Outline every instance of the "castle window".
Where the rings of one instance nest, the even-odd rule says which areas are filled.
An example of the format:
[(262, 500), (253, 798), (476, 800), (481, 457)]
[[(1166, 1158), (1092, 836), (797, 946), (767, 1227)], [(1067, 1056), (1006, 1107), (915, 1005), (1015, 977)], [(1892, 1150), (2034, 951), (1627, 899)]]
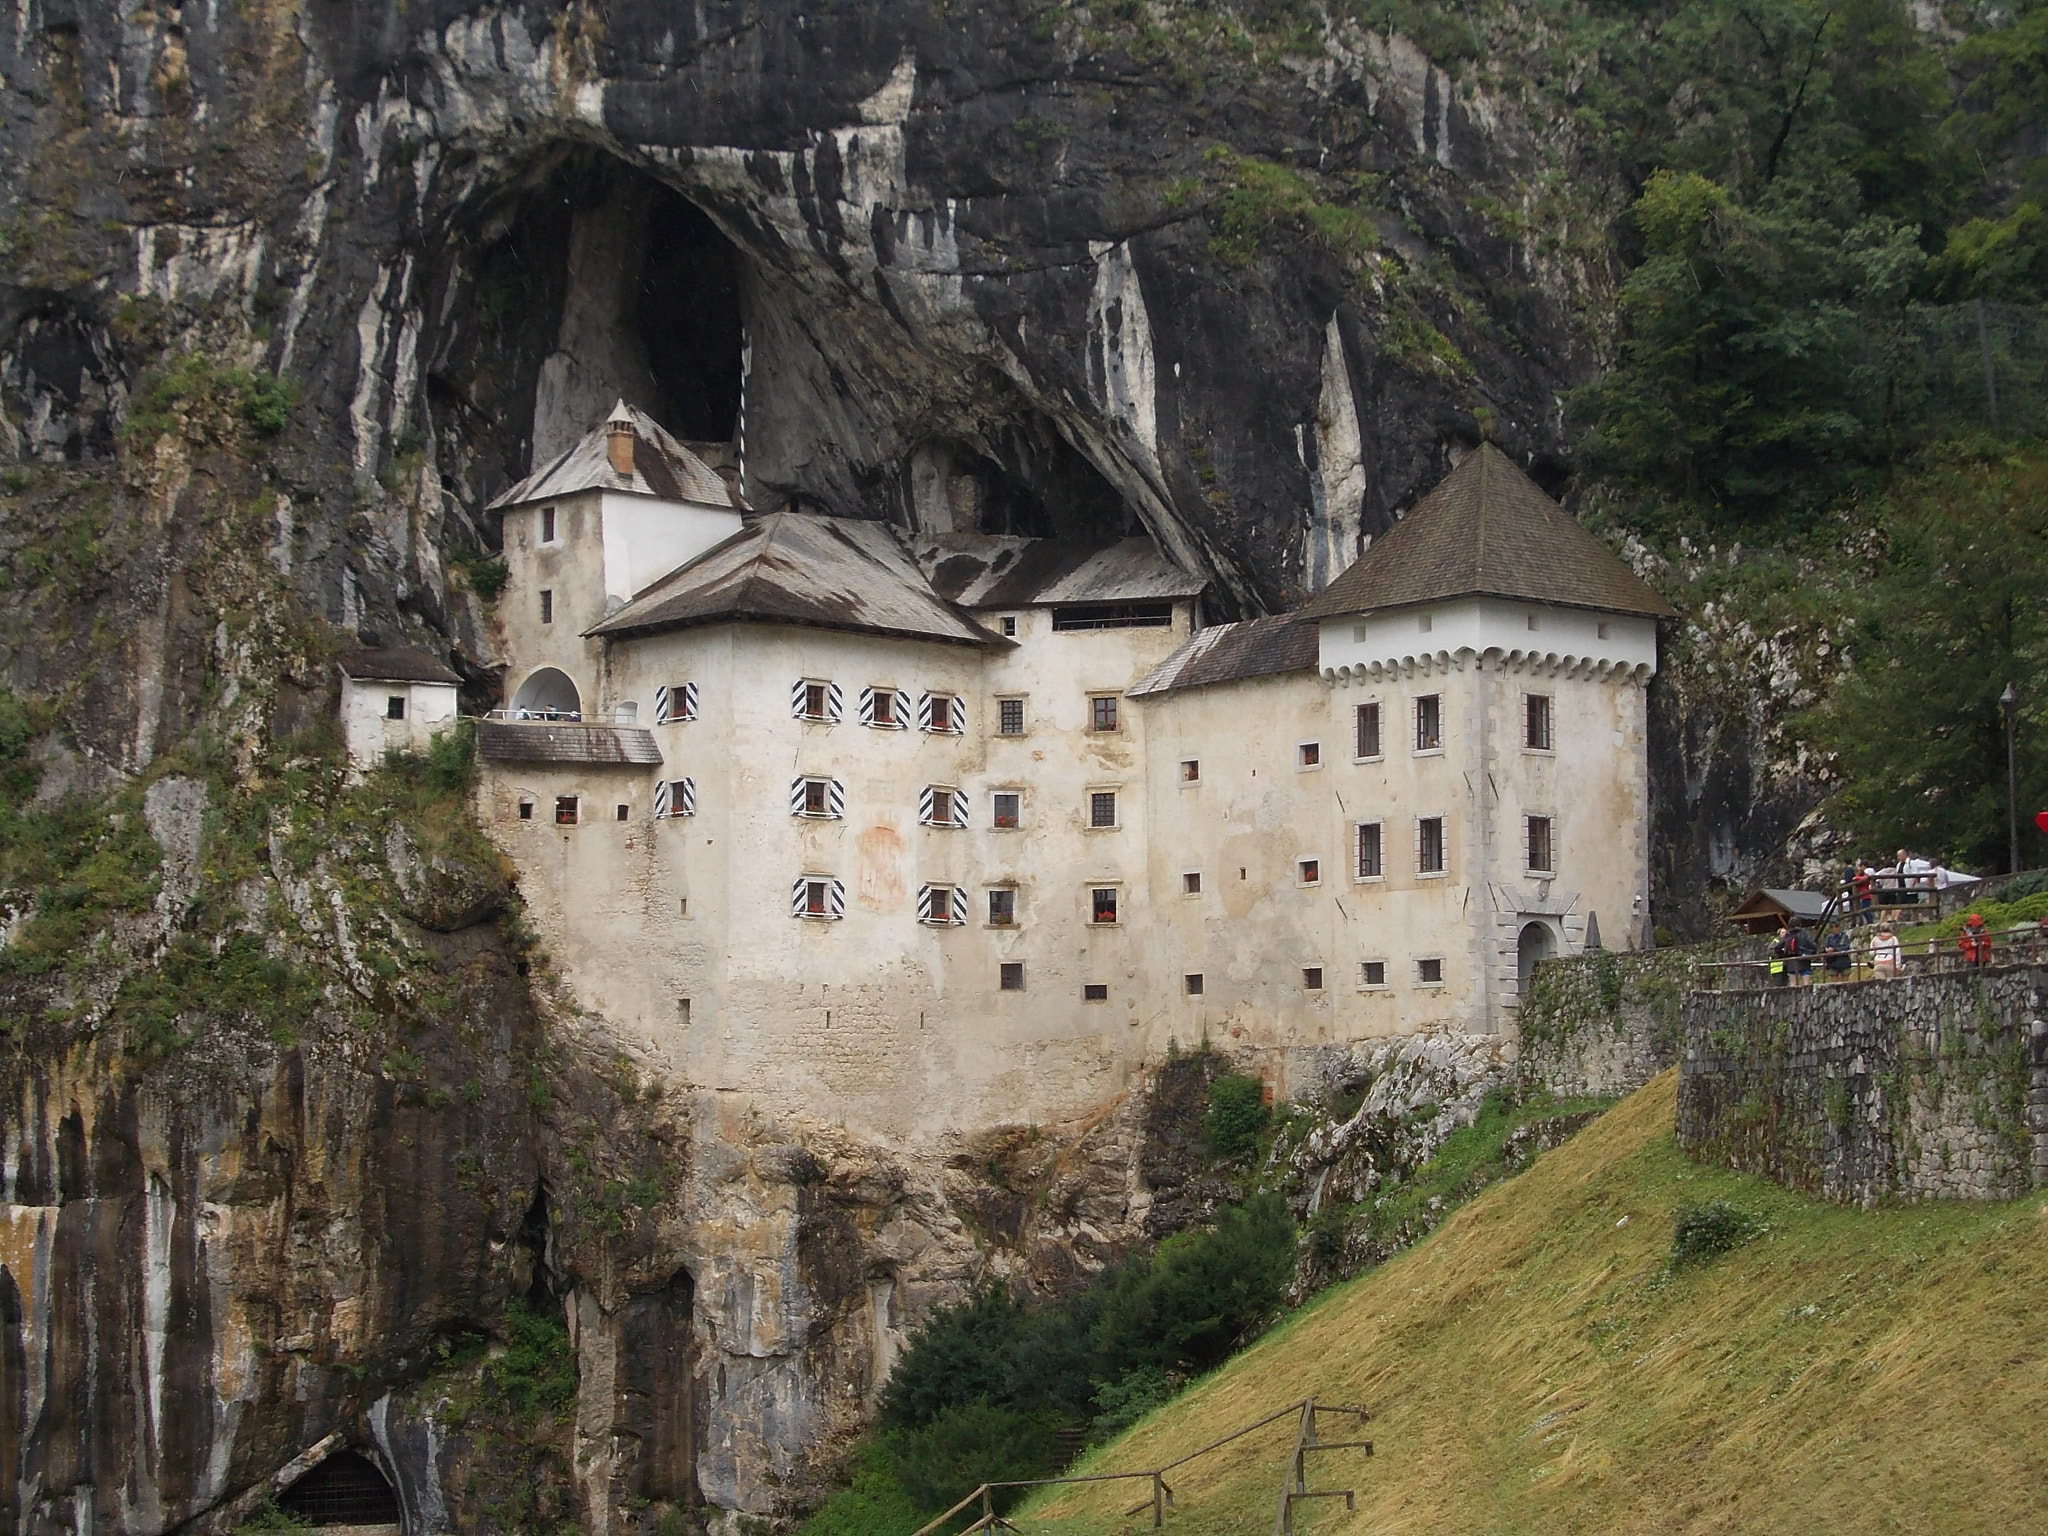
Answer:
[(619, 822), (627, 822), (630, 818), (630, 807), (626, 804), (617, 804), (615, 808), (615, 819)]
[(999, 965), (999, 989), (1003, 991), (1025, 991), (1025, 977), (1024, 964), (1020, 962), (1004, 962)]
[(1382, 960), (1368, 960), (1361, 962), (1360, 975), (1360, 985), (1364, 988), (1383, 988), (1387, 985), (1386, 974), (1386, 962)]
[(1090, 794), (1089, 826), (1095, 829), (1114, 829), (1117, 825), (1117, 795), (1115, 791), (1095, 791)]
[(545, 625), (553, 623), (554, 611), (554, 595), (551, 589), (544, 589), (539, 592), (540, 616), (540, 622)]
[[(880, 729), (898, 730), (907, 728), (908, 720), (907, 699), (897, 690), (884, 687), (867, 687), (862, 690), (858, 704), (859, 719), (863, 725)], [(828, 686), (828, 708), (830, 703)]]
[(1302, 971), (1302, 985), (1305, 990), (1314, 991), (1324, 990), (1324, 975), (1323, 968), (1319, 966), (1313, 967), (1304, 967)]
[(1300, 743), (1297, 748), (1298, 768), (1309, 769), (1321, 767), (1320, 742)]
[(1547, 751), (1552, 750), (1553, 740), (1552, 724), (1553, 714), (1552, 699), (1548, 695), (1528, 694), (1525, 698), (1525, 747), (1532, 750)]
[(1380, 822), (1360, 823), (1356, 829), (1356, 854), (1355, 877), (1362, 880), (1383, 878), (1384, 872), (1383, 845), (1383, 828)]
[(960, 827), (966, 825), (967, 817), (965, 798), (957, 789), (945, 786), (927, 786), (920, 794), (920, 821), (925, 825), (937, 827)]
[(919, 908), (919, 920), (927, 925), (944, 926), (959, 926), (966, 922), (966, 892), (955, 885), (926, 885), (920, 893)]
[(1014, 926), (1016, 922), (1016, 891), (1012, 887), (991, 888), (987, 891), (988, 913), (988, 923), (992, 926)]
[(533, 820), (534, 803), (530, 801), (521, 800), (518, 804), (518, 817), (522, 820)]
[(394, 721), (403, 721), (406, 716), (406, 697), (401, 695), (387, 696), (386, 713), (386, 719)]
[(1526, 830), (1527, 869), (1533, 873), (1546, 873), (1554, 871), (1552, 837), (1552, 819), (1547, 816), (1530, 816), (1525, 818)]
[(1417, 870), (1419, 874), (1432, 875), (1445, 873), (1446, 864), (1446, 845), (1444, 819), (1440, 817), (1430, 817), (1417, 820)]
[(1182, 874), (1183, 893), (1187, 896), (1195, 896), (1201, 894), (1203, 887), (1203, 877), (1199, 871), (1189, 871)]
[(872, 703), (872, 719), (870, 723), (879, 727), (893, 727), (897, 724), (896, 711), (896, 694), (891, 690), (871, 691)]
[(1004, 736), (1023, 736), (1026, 732), (1025, 700), (1021, 698), (1006, 698), (998, 701), (998, 732)]
[(1190, 996), (1199, 996), (1204, 994), (1204, 976), (1200, 973), (1189, 973), (1184, 976), (1184, 992)]
[(841, 718), (843, 711), (843, 692), (836, 682), (801, 679), (792, 684), (792, 715), (796, 718), (812, 722), (835, 723)]
[(844, 917), (844, 883), (831, 877), (807, 875), (798, 877), (792, 887), (792, 916), (811, 920), (837, 920)]
[(1424, 633), (1432, 632), (1433, 626), (1433, 616), (1426, 613), (1418, 616), (1418, 631)]
[(842, 784), (836, 778), (816, 777), (800, 777), (791, 783), (791, 814), (802, 817), (836, 819), (844, 817), (844, 793)]
[(959, 735), (965, 729), (965, 705), (963, 700), (954, 695), (927, 693), (922, 697), (919, 708), (919, 728), (927, 732)]
[(699, 714), (699, 698), (698, 685), (693, 681), (657, 686), (655, 696), (655, 717), (657, 723), (679, 723), (695, 721)]
[(1113, 695), (1092, 695), (1089, 700), (1090, 712), (1090, 731), (1096, 733), (1116, 732), (1119, 728), (1119, 696)]
[(578, 797), (571, 795), (556, 796), (555, 805), (555, 821), (557, 825), (575, 825), (578, 821)]
[(1187, 759), (1180, 762), (1180, 781), (1185, 784), (1199, 783), (1201, 779), (1201, 767), (1199, 759)]
[(1085, 983), (1082, 989), (1082, 997), (1084, 1002), (1107, 1002), (1109, 993), (1108, 985), (1104, 983)]
[(1415, 702), (1415, 750), (1419, 752), (1440, 750), (1442, 746), (1442, 723), (1441, 696), (1435, 694), (1418, 697)]
[(1014, 638), (1018, 632), (1018, 621), (1016, 615), (1003, 615), (1000, 620), (1000, 632), (1005, 637)]
[(1118, 922), (1118, 890), (1114, 887), (1099, 887), (1091, 889), (1091, 923), (1101, 925), (1112, 925)]
[(1354, 756), (1359, 759), (1373, 759), (1382, 756), (1381, 707), (1378, 701), (1354, 706)]
[(1015, 829), (1020, 825), (1021, 813), (1021, 793), (1016, 791), (1000, 791), (992, 794), (992, 825), (999, 829)]
[(551, 506), (543, 508), (540, 515), (541, 529), (541, 541), (546, 544), (555, 542), (557, 535), (557, 509)]
[(658, 819), (692, 816), (696, 810), (696, 794), (693, 779), (686, 777), (672, 781), (658, 781), (655, 790), (654, 816)]
[(1299, 883), (1304, 886), (1314, 886), (1320, 883), (1320, 859), (1306, 858), (1297, 861), (1297, 870)]
[(1596, 639), (1604, 640), (1609, 639), (1610, 627), (1607, 621), (1596, 622)]
[(1430, 957), (1417, 960), (1417, 982), (1425, 986), (1440, 986), (1443, 982), (1443, 961), (1441, 957)]

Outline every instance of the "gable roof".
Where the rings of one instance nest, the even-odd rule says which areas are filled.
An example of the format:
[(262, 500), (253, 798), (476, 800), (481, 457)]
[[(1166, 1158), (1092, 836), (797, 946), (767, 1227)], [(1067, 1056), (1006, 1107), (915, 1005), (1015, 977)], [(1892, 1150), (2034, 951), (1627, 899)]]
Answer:
[[(736, 488), (665, 430), (652, 417), (620, 400), (608, 417), (567, 450), (494, 498), (485, 509), (495, 511), (594, 489), (723, 507), (745, 505)], [(607, 442), (610, 421), (628, 419), (635, 429), (634, 474), (622, 477), (611, 466)]]
[(886, 524), (785, 511), (754, 519), (738, 533), (648, 587), (587, 633), (616, 638), (717, 622), (765, 622), (841, 629), (969, 645), (1005, 645), (934, 592), (899, 534)]
[(1198, 632), (1125, 692), (1130, 698), (1157, 695), (1186, 688), (1315, 669), (1319, 653), (1318, 625), (1299, 614), (1286, 614), (1214, 626)]
[(920, 539), (915, 555), (941, 597), (969, 608), (1002, 608), (1195, 597), (1207, 587), (1206, 579), (1184, 571), (1167, 559), (1149, 537), (1135, 537), (1100, 546), (1061, 540), (1001, 535), (943, 534)]
[(446, 665), (427, 653), (412, 647), (366, 648), (346, 650), (336, 659), (343, 672), (354, 681), (437, 683), (455, 685), (461, 682), (460, 676)]
[(1754, 933), (1776, 925), (1781, 918), (1797, 923), (1814, 923), (1827, 914), (1831, 899), (1827, 894), (1794, 889), (1758, 888), (1726, 914), (1726, 920), (1748, 928)]
[(1465, 596), (1483, 596), (1655, 618), (1674, 617), (1676, 612), (1494, 445), (1487, 441), (1463, 458), (1450, 473), (1301, 612), (1314, 618), (1364, 613)]

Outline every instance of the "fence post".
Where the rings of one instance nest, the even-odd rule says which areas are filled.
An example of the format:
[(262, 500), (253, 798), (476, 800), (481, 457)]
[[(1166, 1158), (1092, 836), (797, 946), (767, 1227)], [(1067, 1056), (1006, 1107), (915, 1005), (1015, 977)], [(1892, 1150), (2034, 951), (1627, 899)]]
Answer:
[(1153, 1525), (1156, 1530), (1163, 1527), (1164, 1510), (1163, 1487), (1163, 1479), (1160, 1473), (1155, 1471), (1152, 1478), (1153, 1488), (1152, 1502), (1153, 1506)]

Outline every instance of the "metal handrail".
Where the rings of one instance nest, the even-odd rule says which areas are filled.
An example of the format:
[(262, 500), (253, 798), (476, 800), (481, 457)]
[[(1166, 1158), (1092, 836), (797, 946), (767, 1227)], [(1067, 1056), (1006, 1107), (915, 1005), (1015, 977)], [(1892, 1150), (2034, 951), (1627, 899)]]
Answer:
[[(982, 1530), (1017, 1529), (994, 1510), (995, 1492), (1017, 1489), (1149, 1479), (1153, 1485), (1152, 1496), (1124, 1513), (1129, 1517), (1151, 1507), (1154, 1529), (1162, 1527), (1166, 1510), (1174, 1506), (1173, 1489), (1166, 1483), (1164, 1474), (1208, 1454), (1248, 1434), (1291, 1416), (1300, 1416), (1305, 1428), (1298, 1431), (1295, 1453), (1290, 1463), (1290, 1486), (1298, 1480), (1302, 1450), (1354, 1448), (1363, 1446), (1370, 1455), (1370, 1442), (1335, 1442), (1319, 1446), (1314, 1443), (1313, 1416), (1316, 1411), (1349, 1413), (1364, 1421), (1370, 1417), (1366, 1409), (1353, 1405), (1319, 1404), (1312, 1395), (1294, 1402), (1174, 1460), (1147, 1470), (985, 1482), (911, 1535), (928, 1536), (979, 1501), (982, 1515), (957, 1535), (966, 1536)], [(1289, 1498), (1301, 1495), (1283, 1493), (1283, 1511)], [(1308, 1445), (1302, 1443), (1303, 1434), (1308, 1435)]]
[[(2017, 938), (1987, 929), (1988, 957), (1981, 960), (1968, 959), (1960, 947), (1960, 938), (1900, 941), (1899, 969), (1890, 977), (1879, 977), (1868, 948), (1850, 950), (1851, 963), (1847, 971), (1829, 971), (1824, 951), (1797, 958), (1811, 969), (1791, 976), (1783, 986), (1838, 985), (1848, 981), (1901, 978), (1909, 973), (1925, 975), (1993, 969), (2016, 965), (2037, 965), (2048, 959), (2048, 938), (2036, 931)], [(1697, 988), (1709, 992), (1780, 990), (1768, 984), (1740, 985), (1752, 973), (1768, 977), (1772, 964), (1790, 964), (1789, 960), (1694, 961), (1696, 971), (1720, 973), (1716, 985)]]

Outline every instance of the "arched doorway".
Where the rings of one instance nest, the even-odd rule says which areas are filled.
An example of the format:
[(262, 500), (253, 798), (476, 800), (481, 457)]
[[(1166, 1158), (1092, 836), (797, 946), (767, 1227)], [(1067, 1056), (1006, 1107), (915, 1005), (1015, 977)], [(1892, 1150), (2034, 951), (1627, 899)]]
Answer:
[(1548, 924), (1538, 921), (1531, 921), (1523, 926), (1518, 937), (1518, 982), (1520, 991), (1526, 995), (1535, 967), (1540, 961), (1554, 957), (1558, 952), (1554, 933)]
[(282, 1493), (277, 1504), (286, 1515), (313, 1527), (383, 1527), (397, 1533), (403, 1521), (396, 1493), (378, 1466), (356, 1451), (342, 1450), (328, 1456)]
[(557, 668), (542, 668), (530, 675), (522, 684), (512, 700), (511, 711), (515, 717), (525, 717), (581, 719), (580, 694), (572, 679)]

